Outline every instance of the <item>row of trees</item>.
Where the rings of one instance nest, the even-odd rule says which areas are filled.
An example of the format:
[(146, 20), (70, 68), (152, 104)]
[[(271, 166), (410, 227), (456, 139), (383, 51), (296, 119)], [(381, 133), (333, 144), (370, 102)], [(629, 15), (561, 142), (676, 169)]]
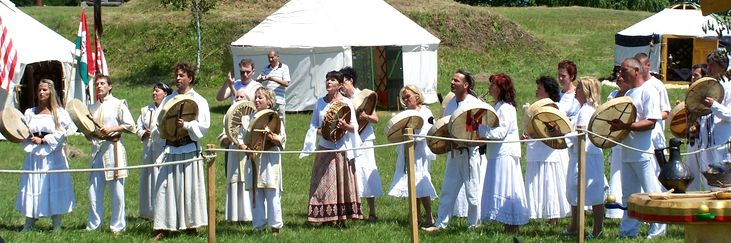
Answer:
[(698, 3), (699, 0), (684, 1), (682, 0), (455, 0), (464, 4), (476, 5), (503, 6), (517, 7), (526, 6), (547, 6), (551, 7), (564, 6), (580, 6), (601, 8), (627, 10), (644, 11), (658, 12), (666, 7), (670, 4), (688, 2)]

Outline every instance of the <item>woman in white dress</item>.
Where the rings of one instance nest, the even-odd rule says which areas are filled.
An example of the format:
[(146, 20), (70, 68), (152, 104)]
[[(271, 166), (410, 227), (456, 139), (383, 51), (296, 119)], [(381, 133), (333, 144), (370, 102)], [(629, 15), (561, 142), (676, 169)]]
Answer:
[[(546, 144), (540, 141), (533, 141), (526, 144), (526, 173), (525, 177), (526, 195), (530, 212), (530, 218), (541, 219), (548, 219), (548, 223), (552, 225), (556, 225), (559, 218), (567, 217), (570, 213), (570, 206), (566, 198), (566, 171), (564, 166), (567, 162), (561, 160), (567, 158), (561, 155), (566, 150), (557, 150), (547, 146)], [(541, 76), (536, 81), (536, 100), (549, 98), (555, 102), (559, 101), (559, 89), (558, 82), (553, 78), (549, 76)], [(529, 139), (528, 135), (524, 134), (522, 139)]]
[[(571, 208), (572, 221), (566, 232), (573, 235), (577, 230), (578, 214), (583, 213), (583, 209), (578, 209), (576, 205), (578, 204), (578, 153), (580, 149), (585, 151), (586, 165), (585, 204), (591, 206), (594, 220), (592, 236), (596, 237), (602, 234), (604, 213), (604, 194), (606, 187), (606, 179), (604, 175), (604, 158), (602, 150), (589, 141), (584, 148), (579, 148), (577, 142), (572, 142), (569, 148), (571, 154), (569, 165), (569, 174), (567, 177), (567, 195)], [(582, 106), (581, 107), (576, 122), (576, 127), (581, 126), (587, 127), (591, 117), (600, 103), (600, 95), (601, 91), (599, 81), (592, 77), (581, 77), (578, 83), (576, 98)]]
[[(158, 81), (152, 88), (152, 97), (153, 103), (149, 104), (141, 109), (141, 113), (136, 122), (136, 133), (143, 143), (143, 152), (141, 160), (141, 164), (155, 164), (163, 153), (164, 141), (161, 139), (157, 130), (157, 117), (159, 113), (159, 106), (162, 100), (168, 95), (172, 93), (172, 89), (167, 85)], [(140, 173), (138, 204), (140, 217), (148, 219), (152, 219), (154, 215), (153, 212), (153, 196), (158, 169), (156, 166), (150, 168), (142, 169)]]
[[(281, 204), (282, 176), (281, 155), (274, 153), (260, 153), (255, 155), (257, 166), (257, 172), (253, 168), (251, 158), (246, 162), (246, 188), (249, 192), (251, 198), (254, 198), (253, 192), (256, 191), (255, 203), (252, 210), (253, 214), (253, 229), (261, 230), (268, 225), (271, 229), (273, 235), (277, 235), (283, 226)], [(254, 101), (257, 111), (272, 109), (275, 103), (275, 96), (274, 92), (265, 87), (260, 87), (255, 92), (255, 96)], [(283, 143), (285, 142), (284, 125), (280, 120), (280, 134), (268, 132), (262, 142), (266, 151), (281, 151)], [(249, 131), (246, 129), (241, 129), (240, 137), (246, 137)], [(239, 149), (245, 150), (252, 149), (243, 143), (238, 146)], [(246, 119), (249, 124), (254, 117), (255, 113), (251, 113)], [(255, 186), (253, 177), (257, 177), (257, 182)], [(264, 130), (270, 131), (268, 125)]]
[[(509, 233), (518, 233), (520, 225), (528, 224), (529, 214), (527, 203), (524, 182), (520, 164), (521, 149), (519, 143), (515, 142), (508, 143), (489, 143), (487, 150), (487, 168), (481, 202), (481, 218), (485, 221), (495, 220), (504, 224), (504, 230)], [(515, 92), (512, 80), (507, 74), (493, 74), (489, 79), (490, 83), (489, 94), (496, 103), (495, 107), (499, 120), (499, 127), (489, 128), (481, 124), (478, 129), (481, 136), (491, 140), (503, 141), (518, 140), (519, 137), (515, 104)]]
[[(43, 79), (39, 82), (37, 93), (38, 97), (37, 107), (27, 109), (24, 113), (24, 117), (33, 136), (22, 141), (23, 150), (27, 153), (23, 166), (23, 170), (36, 171), (61, 170), (69, 168), (66, 156), (63, 151), (67, 132), (74, 132), (76, 129), (69, 115), (60, 105), (53, 80)], [(30, 231), (37, 220), (42, 217), (51, 217), (54, 230), (61, 230), (62, 215), (71, 212), (75, 206), (75, 196), (70, 173), (41, 174), (21, 174), (19, 190), (17, 195), (16, 208), (26, 218), (23, 231)]]
[[(621, 173), (622, 161), (622, 146), (615, 146), (611, 148), (610, 162), (609, 189), (607, 195), (612, 195), (617, 200), (621, 200), (623, 194), (622, 191)], [(624, 96), (625, 92), (630, 89), (629, 84), (624, 81), (618, 70), (616, 71), (616, 84), (618, 85), (619, 89), (611, 91), (606, 101), (616, 98)], [(624, 211), (620, 209), (607, 209), (605, 216), (608, 218), (613, 218), (620, 219), (623, 217)]]
[[(424, 218), (419, 221), (426, 226), (433, 226), (434, 220), (432, 213), (431, 201), (437, 197), (436, 191), (431, 181), (430, 168), (431, 161), (436, 160), (436, 155), (431, 152), (426, 143), (426, 140), (422, 139), (415, 143), (414, 148), (414, 176), (417, 201), (417, 215), (420, 215), (419, 204), (423, 205), (424, 211)], [(423, 126), (419, 129), (414, 130), (414, 134), (425, 135), (432, 126), (428, 120), (433, 118), (432, 112), (428, 107), (423, 105), (423, 95), (419, 89), (412, 85), (407, 85), (400, 90), (401, 103), (407, 110), (416, 110), (424, 121)], [(404, 149), (403, 145), (396, 146), (397, 160), (393, 180), (388, 194), (395, 197), (408, 197), (408, 177), (406, 171)]]
[[(246, 178), (250, 172), (246, 171), (239, 171), (239, 168), (245, 168), (245, 164), (248, 159), (248, 154), (236, 152), (226, 152), (225, 158), (226, 160), (226, 199), (224, 219), (229, 222), (247, 221), (252, 221), (253, 217), (252, 208), (252, 203), (246, 183)], [(219, 137), (219, 141), (222, 146), (231, 149), (238, 149), (235, 143), (223, 132)], [(246, 89), (239, 89), (234, 95), (234, 102), (245, 100), (249, 100)], [(242, 124), (241, 129), (244, 130), (248, 127), (249, 116), (242, 117)], [(244, 134), (239, 134), (237, 138), (232, 138), (238, 140), (239, 144), (243, 144)]]

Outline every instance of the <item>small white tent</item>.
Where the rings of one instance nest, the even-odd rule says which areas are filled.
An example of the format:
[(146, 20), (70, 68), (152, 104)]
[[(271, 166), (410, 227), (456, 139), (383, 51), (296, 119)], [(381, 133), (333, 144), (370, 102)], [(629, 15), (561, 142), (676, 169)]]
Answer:
[(65, 38), (23, 12), (8, 0), (0, 0), (0, 15), (14, 44), (18, 58), (18, 64), (9, 90), (0, 90), (0, 107), (14, 107), (21, 110), (33, 106), (35, 97), (37, 81), (43, 78), (52, 79), (56, 84), (56, 88), (64, 103), (69, 98), (81, 98), (81, 92), (80, 82), (76, 82), (74, 71), (74, 57), (75, 45)]
[[(269, 16), (239, 39), (231, 43), (231, 51), (235, 70), (238, 78), (238, 62), (244, 58), (254, 59), (256, 68), (259, 72), (268, 65), (267, 54), (269, 50), (277, 50), (281, 61), (289, 66), (292, 81), (286, 91), (287, 111), (311, 110), (317, 98), (325, 95), (324, 78), (326, 73), (347, 66), (360, 66), (356, 62), (369, 62), (358, 73), (359, 86), (372, 82), (376, 85), (364, 87), (374, 89), (379, 95), (379, 100), (389, 99), (393, 101), (399, 89), (404, 85), (415, 85), (423, 91), (426, 104), (437, 102), (437, 50), (440, 40), (382, 0), (292, 0)], [(395, 61), (374, 60), (374, 51), (384, 55), (384, 48), (397, 51), (386, 54)], [(359, 50), (368, 55), (355, 55)], [(394, 73), (401, 77), (394, 78)]]
[(636, 54), (642, 52), (650, 55), (651, 71), (660, 74), (664, 81), (685, 81), (689, 80), (690, 69), (694, 64), (705, 63), (706, 55), (718, 46), (718, 40), (714, 31), (703, 32), (703, 26), (709, 22), (719, 26), (714, 18), (702, 15), (701, 11), (694, 7), (687, 5), (675, 5), (649, 17), (617, 33), (615, 39), (614, 66), (620, 66), (622, 61), (626, 58), (632, 57)]

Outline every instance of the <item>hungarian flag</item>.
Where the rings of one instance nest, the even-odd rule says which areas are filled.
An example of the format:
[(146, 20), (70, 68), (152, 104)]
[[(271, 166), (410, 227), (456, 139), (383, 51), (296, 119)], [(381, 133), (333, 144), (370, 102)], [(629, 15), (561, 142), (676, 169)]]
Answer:
[(0, 16), (0, 30), (1, 28), (0, 43), (0, 88), (8, 90), (10, 84), (13, 80), (16, 66), (18, 61), (17, 53), (14, 47), (12, 39), (9, 34), (7, 28), (3, 22), (2, 18)]
[(76, 49), (77, 73), (87, 88), (87, 99), (93, 103), (95, 98), (92, 80), (91, 85), (89, 81), (94, 79), (95, 71), (93, 53), (88, 34), (88, 26), (87, 28), (85, 9), (82, 9), (80, 20), (79, 28), (76, 40)]
[(99, 37), (99, 33), (95, 30), (95, 47), (96, 73), (108, 76), (109, 72), (107, 63), (102, 45), (102, 44)]

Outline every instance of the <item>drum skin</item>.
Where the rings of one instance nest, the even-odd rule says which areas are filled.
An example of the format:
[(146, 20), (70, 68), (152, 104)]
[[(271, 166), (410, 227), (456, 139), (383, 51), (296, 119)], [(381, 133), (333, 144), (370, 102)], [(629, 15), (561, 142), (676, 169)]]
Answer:
[[(631, 98), (624, 96), (610, 100), (599, 106), (590, 119), (587, 129), (602, 136), (610, 138), (615, 141), (620, 142), (629, 134), (630, 130), (621, 130), (611, 131), (610, 128), (611, 127), (610, 122), (615, 119), (619, 119), (623, 123), (627, 124), (635, 122), (637, 114), (636, 108), (633, 104)], [(589, 133), (589, 140), (596, 146), (600, 148), (611, 148), (617, 144)]]
[(341, 118), (345, 118), (346, 123), (350, 123), (350, 109), (346, 103), (340, 101), (336, 101), (336, 103), (332, 104), (325, 114), (323, 121), (320, 128), (321, 130), (321, 134), (323, 139), (333, 142), (337, 141), (345, 135), (346, 130), (344, 129), (337, 128), (337, 124)]
[(405, 128), (420, 129), (425, 121), (423, 119), (416, 110), (405, 110), (390, 119), (386, 125), (384, 130), (384, 134), (390, 143), (395, 143), (400, 142), (410, 139), (404, 136), (403, 131)]
[(189, 135), (185, 129), (177, 127), (177, 119), (180, 118), (187, 122), (197, 119), (198, 111), (197, 103), (187, 95), (176, 95), (162, 107), (158, 117), (158, 128), (161, 138), (175, 142)]

